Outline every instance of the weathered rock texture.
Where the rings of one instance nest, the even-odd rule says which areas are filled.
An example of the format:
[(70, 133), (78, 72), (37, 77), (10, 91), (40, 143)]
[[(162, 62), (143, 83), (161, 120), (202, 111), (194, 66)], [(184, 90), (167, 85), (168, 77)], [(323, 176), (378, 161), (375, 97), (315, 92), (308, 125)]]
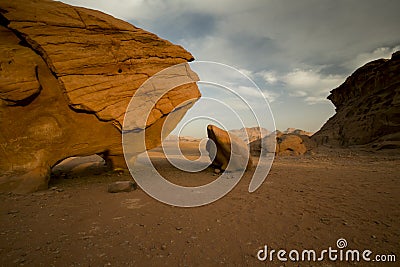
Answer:
[(283, 133), (278, 130), (268, 135), (263, 138), (254, 141), (249, 144), (251, 154), (257, 156), (261, 154), (261, 152), (266, 153), (274, 153), (277, 155), (295, 156), (302, 155), (314, 149), (316, 146), (315, 142), (306, 134), (309, 133), (302, 130), (289, 128), (285, 131), (290, 133)]
[[(10, 1), (0, 0), (0, 154), (0, 191), (28, 192), (46, 188), (51, 167), (67, 157), (100, 154), (116, 167), (126, 167), (122, 152), (121, 141), (121, 130), (127, 105), (138, 87), (148, 78), (166, 67), (193, 60), (192, 55), (179, 46), (173, 44), (139, 28), (100, 12), (46, 0), (16, 0)], [(157, 146), (160, 142), (160, 130), (166, 115), (185, 101), (191, 99), (191, 103), (201, 96), (194, 82), (176, 88), (162, 97), (154, 107), (146, 124), (146, 137), (148, 137), (148, 149)], [(196, 79), (196, 75), (188, 70), (188, 75)], [(138, 106), (138, 117), (142, 115)], [(181, 107), (179, 116), (183, 116)], [(184, 109), (191, 105), (186, 103)]]
[[(212, 139), (207, 142), (206, 148), (212, 160), (214, 158), (212, 165), (217, 168), (222, 170), (233, 171), (238, 171), (247, 169), (252, 166), (252, 161), (250, 156), (250, 152), (246, 143), (241, 139), (235, 135), (217, 127), (218, 126), (212, 125), (208, 125), (207, 130), (208, 138)], [(211, 145), (211, 140), (214, 142), (215, 146)]]
[(299, 135), (291, 134), (283, 134), (283, 135), (277, 138), (277, 149), (276, 153), (279, 155), (302, 155), (306, 153), (307, 152), (307, 148), (303, 140)]
[(376, 149), (391, 148), (400, 148), (400, 50), (392, 55), (392, 59), (381, 59), (370, 62), (358, 69), (350, 76), (346, 80), (342, 85), (332, 91), (328, 98), (336, 106), (336, 114), (327, 121), (320, 130), (311, 137), (319, 144), (325, 144), (344, 147), (356, 145), (365, 145)]

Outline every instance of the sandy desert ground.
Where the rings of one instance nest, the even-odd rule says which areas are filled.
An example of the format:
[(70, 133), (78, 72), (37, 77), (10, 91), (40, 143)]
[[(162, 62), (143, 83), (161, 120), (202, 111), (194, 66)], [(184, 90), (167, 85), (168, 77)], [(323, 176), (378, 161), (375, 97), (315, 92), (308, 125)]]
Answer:
[[(325, 150), (317, 154), (298, 157), (279, 157), (275, 159), (272, 169), (263, 185), (254, 193), (247, 193), (251, 172), (247, 174), (229, 194), (214, 203), (198, 208), (181, 208), (165, 205), (153, 199), (140, 189), (127, 193), (108, 194), (107, 185), (112, 181), (132, 179), (129, 173), (110, 172), (95, 158), (72, 160), (55, 170), (48, 190), (26, 195), (0, 194), (1, 205), (0, 212), (0, 257), (2, 266), (228, 266), (396, 266), (396, 263), (323, 261), (319, 262), (281, 262), (277, 260), (260, 262), (257, 258), (257, 252), (266, 245), (271, 249), (299, 250), (310, 249), (320, 251), (329, 247), (336, 248), (336, 241), (340, 238), (346, 238), (348, 245), (347, 249), (370, 250), (375, 254), (394, 254), (400, 258), (400, 156), (377, 153), (365, 153), (348, 150)], [(190, 175), (173, 168), (157, 150), (152, 154), (154, 164), (171, 182), (190, 186), (207, 183), (216, 178), (212, 168)], [(186, 154), (196, 156), (194, 144), (186, 143)]]

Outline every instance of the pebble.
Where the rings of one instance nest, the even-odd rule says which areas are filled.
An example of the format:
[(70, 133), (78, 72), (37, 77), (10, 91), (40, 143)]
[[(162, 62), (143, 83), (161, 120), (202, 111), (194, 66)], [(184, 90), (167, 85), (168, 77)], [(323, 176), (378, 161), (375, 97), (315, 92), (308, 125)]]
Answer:
[(328, 224), (330, 221), (330, 219), (328, 218), (321, 218), (320, 221), (325, 224)]
[(132, 181), (117, 181), (108, 185), (108, 192), (110, 193), (129, 192), (133, 190), (137, 189), (137, 184)]
[(20, 263), (20, 264), (25, 262), (27, 260), (23, 258), (17, 258), (17, 259), (12, 262), (16, 264), (19, 263)]
[(19, 210), (10, 210), (9, 209), (8, 214), (14, 214), (19, 213)]

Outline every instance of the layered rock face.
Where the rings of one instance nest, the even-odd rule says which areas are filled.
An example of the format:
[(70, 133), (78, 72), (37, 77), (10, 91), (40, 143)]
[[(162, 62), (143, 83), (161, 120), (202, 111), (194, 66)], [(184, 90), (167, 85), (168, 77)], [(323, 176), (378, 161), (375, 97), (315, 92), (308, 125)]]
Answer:
[(336, 107), (336, 114), (327, 121), (320, 130), (311, 137), (319, 144), (325, 144), (344, 147), (356, 145), (365, 145), (376, 149), (393, 148), (400, 148), (400, 50), (392, 55), (391, 59), (381, 59), (370, 62), (358, 69), (350, 76), (346, 80), (342, 85), (332, 91), (328, 97)]
[[(0, 143), (2, 160), (0, 160), (0, 191), (28, 192), (46, 188), (51, 167), (67, 157), (100, 154), (114, 167), (126, 167), (121, 147), (121, 133), (125, 112), (130, 100), (140, 85), (156, 73), (169, 66), (193, 60), (192, 55), (179, 46), (173, 44), (139, 28), (100, 12), (51, 1), (16, 0), (10, 1), (0, 0)], [(176, 107), (180, 107), (174, 122), (178, 122), (184, 112), (201, 96), (195, 83), (197, 76), (187, 66), (183, 75), (187, 75), (193, 82), (174, 88), (155, 103), (146, 124), (146, 146), (150, 149), (160, 144), (160, 131), (166, 115), (175, 113)], [(140, 113), (142, 107), (137, 108), (137, 117), (146, 115)]]

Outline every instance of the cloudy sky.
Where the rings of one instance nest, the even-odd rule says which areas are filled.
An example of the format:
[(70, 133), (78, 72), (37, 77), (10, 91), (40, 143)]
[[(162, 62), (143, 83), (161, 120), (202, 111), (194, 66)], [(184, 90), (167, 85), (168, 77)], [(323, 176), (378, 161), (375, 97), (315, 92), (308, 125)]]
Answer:
[(287, 1), (269, 0), (247, 1), (205, 0), (201, 1), (125, 0), (62, 0), (66, 3), (96, 9), (128, 21), (136, 26), (152, 32), (174, 43), (181, 45), (193, 54), (196, 60), (208, 60), (224, 63), (241, 70), (256, 82), (270, 103), (278, 130), (293, 127), (311, 131), (317, 131), (327, 119), (334, 114), (334, 107), (326, 98), (330, 91), (342, 83), (354, 70), (370, 60), (381, 58), (389, 58), (392, 52), (400, 49), (400, 17), (397, 13), (400, 9), (400, 1), (394, 0), (345, 0), (311, 0)]

